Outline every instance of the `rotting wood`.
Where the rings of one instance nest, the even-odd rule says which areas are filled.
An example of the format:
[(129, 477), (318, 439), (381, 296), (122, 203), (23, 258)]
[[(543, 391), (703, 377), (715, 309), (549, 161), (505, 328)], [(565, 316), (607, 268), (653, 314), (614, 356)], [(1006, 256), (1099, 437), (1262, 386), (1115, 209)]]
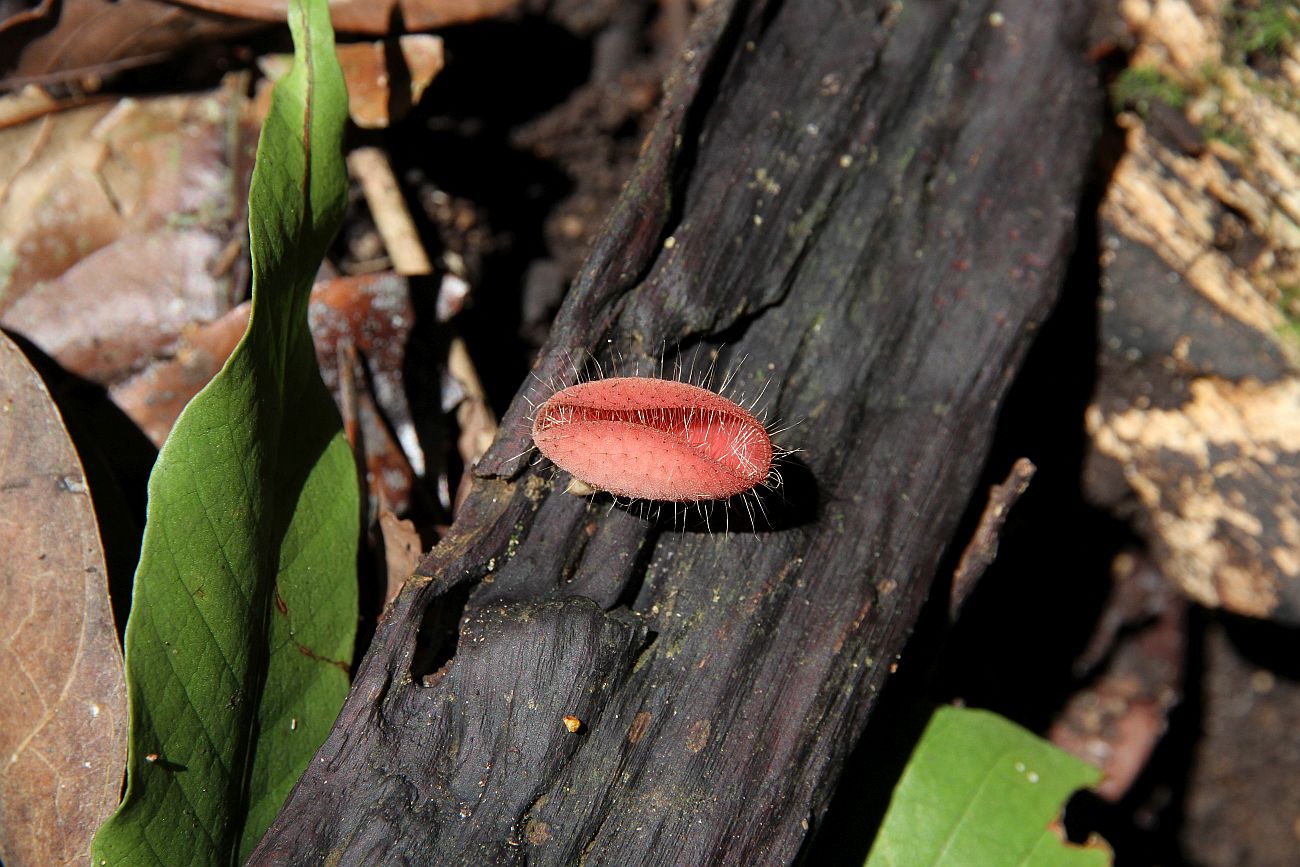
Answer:
[[(720, 345), (719, 369), (740, 363), (735, 387), (795, 426), (780, 441), (801, 451), (785, 465), (786, 487), (765, 500), (766, 517), (749, 526), (743, 509), (712, 516), (714, 532), (571, 495), (542, 468), (512, 458), (527, 448), (526, 402), (517, 398), (454, 526), (388, 610), (337, 724), (250, 863), (627, 864), (790, 862), (824, 813), (840, 770), (907, 636), (979, 477), (999, 404), (1037, 327), (1053, 308), (1072, 243), (1076, 206), (1098, 124), (1099, 88), (1077, 42), (1090, 6), (1078, 1), (717, 3), (703, 8), (636, 173), (557, 320), (537, 377), (563, 386), (581, 352), (656, 365), (665, 346), (703, 367)], [(454, 646), (437, 648), (438, 620), (460, 620)]]
[(1283, 33), (1269, 50), (1247, 51), (1246, 21), (1254, 6), (1166, 0), (1158, 4), (1121, 3), (1124, 23), (1136, 40), (1129, 68), (1116, 79), (1116, 97), (1134, 109), (1117, 118), (1127, 139), (1100, 210), (1104, 250), (1097, 387), (1086, 417), (1092, 444), (1085, 482), (1090, 499), (1129, 519), (1147, 542), (1159, 569), (1196, 603), (1291, 625), (1300, 624), (1300, 277), (1300, 116), (1300, 45)]

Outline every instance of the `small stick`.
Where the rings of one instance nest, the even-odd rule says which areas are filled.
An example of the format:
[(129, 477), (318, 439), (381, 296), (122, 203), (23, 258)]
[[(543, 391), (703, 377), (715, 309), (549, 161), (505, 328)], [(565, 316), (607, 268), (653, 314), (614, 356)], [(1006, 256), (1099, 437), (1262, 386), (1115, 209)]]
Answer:
[[(409, 276), (429, 275), (434, 270), (421, 242), (385, 153), (378, 148), (364, 147), (352, 151), (347, 158), (348, 167), (359, 183), (397, 274)], [(457, 420), (462, 432), (458, 444), (465, 467), (471, 467), (478, 461), (496, 436), (499, 424), (487, 401), (485, 392), (463, 340), (458, 336), (451, 339), (447, 359), (448, 371), (459, 384), (465, 396), (457, 409)]]
[(979, 579), (996, 556), (1000, 533), (1011, 508), (1027, 488), (1037, 468), (1028, 458), (1017, 459), (1006, 479), (990, 489), (988, 501), (970, 541), (963, 552), (953, 577), (949, 608), (950, 622), (955, 622), (962, 607)]
[(399, 187), (385, 154), (379, 148), (363, 147), (352, 151), (347, 158), (348, 168), (360, 184), (373, 218), (390, 256), (396, 273), (406, 276), (427, 275), (433, 272), (432, 265), (421, 243)]

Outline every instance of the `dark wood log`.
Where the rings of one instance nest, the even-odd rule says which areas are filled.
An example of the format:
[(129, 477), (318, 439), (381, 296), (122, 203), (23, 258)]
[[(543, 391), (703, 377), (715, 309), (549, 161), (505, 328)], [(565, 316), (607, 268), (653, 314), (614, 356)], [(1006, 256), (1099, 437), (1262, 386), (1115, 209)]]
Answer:
[[(252, 864), (788, 863), (824, 813), (839, 771), (903, 645), (979, 478), (999, 404), (1033, 335), (1054, 304), (1072, 242), (1076, 206), (1098, 123), (1099, 89), (1079, 43), (1089, 9), (1085, 2), (717, 2), (702, 10), (638, 169), (563, 309), (537, 370), (539, 380), (565, 385), (581, 352), (652, 365), (662, 356), (744, 362), (734, 382), (779, 418), (799, 421), (780, 441), (800, 451), (785, 463), (786, 488), (763, 498), (765, 515), (750, 524), (743, 508), (713, 514), (712, 530), (569, 494), (549, 468), (509, 459), (527, 447), (527, 403), (517, 399), (454, 526), (388, 611), (336, 726), (252, 859)], [(574, 734), (561, 723), (566, 714), (582, 721)]]

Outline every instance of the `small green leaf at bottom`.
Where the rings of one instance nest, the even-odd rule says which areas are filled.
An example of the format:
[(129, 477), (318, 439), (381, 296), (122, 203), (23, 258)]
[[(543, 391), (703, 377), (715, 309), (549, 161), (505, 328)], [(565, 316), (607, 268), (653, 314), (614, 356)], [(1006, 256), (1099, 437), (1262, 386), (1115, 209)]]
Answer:
[(1101, 772), (995, 714), (986, 711), (946, 707), (935, 712), (897, 784), (883, 822), (867, 860), (866, 867), (1002, 867), (1101, 867), (1110, 863), (1110, 853), (1104, 848), (1071, 845), (1062, 839), (1058, 821), (1065, 801), (1078, 789), (1095, 785)]

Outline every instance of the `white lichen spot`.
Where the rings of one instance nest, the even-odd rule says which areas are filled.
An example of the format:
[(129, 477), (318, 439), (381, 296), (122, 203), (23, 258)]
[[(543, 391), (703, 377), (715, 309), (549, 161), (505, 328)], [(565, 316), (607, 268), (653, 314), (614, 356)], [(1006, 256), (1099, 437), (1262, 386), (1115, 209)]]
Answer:
[(987, 20), (990, 26), (996, 28), (1002, 27), (1005, 23), (1005, 17), (1003, 13), (996, 11), (989, 13)]
[(754, 174), (756, 186), (768, 195), (774, 196), (779, 194), (781, 190), (781, 184), (764, 168), (760, 167), (755, 170)]

